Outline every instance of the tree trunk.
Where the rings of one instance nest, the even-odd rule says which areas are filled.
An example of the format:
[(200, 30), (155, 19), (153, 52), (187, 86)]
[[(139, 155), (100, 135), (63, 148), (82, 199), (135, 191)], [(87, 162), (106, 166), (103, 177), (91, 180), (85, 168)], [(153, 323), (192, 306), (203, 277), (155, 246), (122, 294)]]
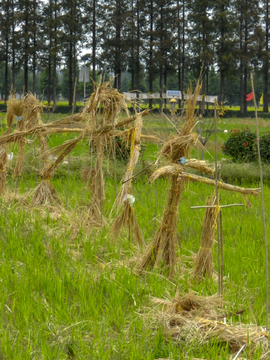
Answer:
[(163, 67), (161, 63), (160, 64), (160, 69), (159, 80), (160, 96), (160, 111), (163, 112), (163, 85), (162, 79), (163, 75)]
[[(69, 72), (69, 106), (72, 106), (72, 100), (73, 96), (72, 87), (73, 83), (72, 78), (72, 42), (70, 39), (69, 47), (69, 58), (68, 62)], [(71, 40), (73, 35), (71, 29), (70, 32), (70, 38)]]
[[(76, 52), (76, 44), (74, 40), (73, 45), (73, 51), (74, 49), (73, 56), (73, 77), (74, 75), (73, 80), (73, 88), (74, 88), (76, 80), (77, 74), (76, 67), (77, 63)], [(73, 106), (75, 110), (76, 107), (76, 103), (77, 99), (76, 89), (75, 88), (73, 92), (74, 94), (74, 102)], [(75, 90), (75, 94), (74, 92)]]
[(243, 18), (242, 20), (243, 12), (241, 7), (240, 12), (241, 10), (240, 17), (240, 45), (240, 70), (239, 68), (240, 76), (240, 112), (244, 113), (244, 105), (245, 97), (243, 85), (243, 39), (242, 35), (243, 27)]
[[(244, 90), (243, 88), (244, 97), (243, 102), (244, 100), (244, 113), (248, 112), (247, 111), (247, 102), (245, 98), (247, 94), (247, 78), (248, 72), (247, 65), (247, 61), (245, 58), (244, 65), (244, 85), (243, 83)], [(248, 29), (247, 18), (245, 18), (245, 37), (244, 50), (246, 55), (248, 51), (247, 47), (248, 41)]]
[[(225, 100), (225, 72), (221, 65), (220, 74), (220, 102), (224, 104)], [(224, 26), (223, 17), (220, 18), (221, 24), (221, 28), (220, 26), (221, 31), (220, 35), (221, 39), (221, 54), (223, 55), (225, 51), (224, 46), (224, 36), (225, 30)], [(222, 15), (225, 11), (225, 7), (223, 3), (221, 6), (221, 11)]]
[(25, 13), (25, 27), (26, 29), (24, 35), (25, 44), (24, 51), (24, 85), (25, 93), (29, 92), (28, 91), (28, 81), (29, 63), (29, 52), (28, 54), (29, 49), (28, 34), (27, 35), (28, 29), (28, 22), (29, 4), (27, 0), (26, 4)]
[(136, 83), (137, 97), (137, 101), (139, 100), (139, 96), (140, 78), (140, 0), (137, 0), (137, 29), (136, 50)]
[(47, 90), (48, 98), (48, 103), (50, 106), (51, 96), (51, 71), (52, 53), (52, 25), (51, 25), (53, 13), (52, 15), (52, 0), (50, 0), (49, 13), (50, 20), (49, 37), (49, 43), (48, 62), (48, 92)]
[[(153, 27), (154, 17), (153, 0), (151, 0), (150, 11), (150, 39), (149, 50), (150, 48), (149, 55), (149, 91), (151, 95), (153, 92), (153, 49)], [(153, 101), (150, 97), (149, 102), (149, 109), (152, 110), (153, 102)]]
[(57, 17), (58, 19), (57, 12), (57, 1), (55, 0), (54, 17), (54, 45), (53, 64), (53, 112), (56, 108), (57, 96)]
[(56, 108), (57, 96), (57, 70), (56, 72), (57, 66), (57, 61), (56, 54), (54, 54), (54, 56), (53, 63), (54, 61), (53, 68), (53, 112)]
[(93, 54), (92, 58), (93, 66), (93, 72), (92, 77), (93, 81), (96, 81), (96, 0), (93, 0), (93, 34), (92, 32), (93, 40)]
[(9, 47), (9, 43), (8, 34), (5, 40), (5, 78), (4, 82), (5, 96), (5, 103), (8, 99), (8, 59)]
[[(178, 59), (177, 60), (177, 65), (178, 69), (177, 70), (178, 90), (182, 89), (181, 88), (181, 40), (180, 21), (180, 5), (179, 0), (177, 0), (177, 39), (178, 45), (177, 43), (178, 48), (177, 55)], [(181, 106), (181, 101), (179, 98), (178, 103), (179, 109)]]
[(34, 1), (33, 4), (34, 17), (33, 24), (33, 44), (34, 48), (33, 55), (33, 94), (36, 94), (36, 55), (37, 51), (36, 46), (37, 46), (36, 35), (36, 1)]
[(14, 10), (14, 0), (11, 1), (12, 7), (12, 86), (15, 91), (15, 27)]
[(159, 63), (160, 69), (160, 76), (159, 80), (160, 94), (160, 109), (162, 113), (163, 111), (163, 54), (164, 56), (163, 49), (163, 7), (161, 4), (160, 9), (160, 45), (159, 43), (160, 51), (160, 65)]
[(265, 19), (265, 54), (264, 73), (264, 95), (263, 108), (263, 112), (267, 112), (268, 114), (268, 82), (269, 76), (268, 77), (269, 66), (269, 0), (264, 1), (266, 6)]
[(182, 94), (182, 100), (184, 105), (184, 98), (185, 80), (185, 0), (183, 0), (182, 5), (182, 20), (183, 24), (182, 25), (182, 84), (181, 88)]
[(135, 88), (135, 84), (134, 67), (134, 31), (135, 33), (134, 26), (134, 4), (133, 0), (132, 1), (132, 17), (131, 22), (132, 20), (131, 33), (131, 90), (133, 91)]

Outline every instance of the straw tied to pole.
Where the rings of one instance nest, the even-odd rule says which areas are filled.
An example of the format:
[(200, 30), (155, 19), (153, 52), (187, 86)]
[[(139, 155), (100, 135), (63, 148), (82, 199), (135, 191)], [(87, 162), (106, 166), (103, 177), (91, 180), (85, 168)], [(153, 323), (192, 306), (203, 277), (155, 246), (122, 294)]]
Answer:
[[(185, 123), (177, 135), (165, 143), (161, 151), (162, 155), (170, 160), (171, 164), (158, 169), (154, 172), (150, 178), (150, 183), (162, 176), (170, 178), (171, 182), (167, 203), (159, 228), (152, 241), (147, 248), (145, 253), (140, 259), (136, 267), (138, 271), (143, 271), (148, 268), (152, 268), (158, 263), (165, 263), (169, 275), (173, 274), (176, 261), (176, 249), (177, 237), (176, 235), (177, 229), (178, 207), (185, 181), (193, 181), (205, 183), (209, 185), (216, 186), (216, 181), (205, 177), (191, 174), (187, 172), (187, 168), (191, 168), (210, 175), (214, 175), (214, 170), (203, 161), (192, 159), (188, 159), (191, 146), (199, 145), (198, 140), (198, 136), (193, 130), (197, 122), (194, 113), (201, 87), (199, 80), (193, 95), (191, 89), (189, 89), (189, 98), (186, 113)], [(218, 188), (230, 191), (239, 192), (243, 194), (249, 194), (257, 196), (260, 192), (260, 189), (247, 189), (223, 183), (224, 182), (218, 181)]]

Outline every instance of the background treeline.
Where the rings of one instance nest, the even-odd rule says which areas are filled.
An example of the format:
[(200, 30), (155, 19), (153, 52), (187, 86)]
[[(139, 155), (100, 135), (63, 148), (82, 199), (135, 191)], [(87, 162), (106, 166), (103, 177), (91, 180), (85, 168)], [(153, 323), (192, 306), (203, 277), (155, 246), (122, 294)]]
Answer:
[[(249, 82), (249, 71), (254, 70), (258, 98), (264, 93), (264, 111), (268, 111), (269, 61), (269, 0), (114, 0), (46, 0), (42, 1), (30, 0), (2, 0), (0, 4), (0, 93), (6, 101), (11, 85), (19, 92), (30, 91), (55, 102), (60, 94), (72, 104), (74, 83), (79, 71), (81, 53), (89, 53), (90, 76), (96, 81), (98, 74), (115, 75), (114, 86), (123, 91), (136, 90), (162, 93), (169, 89), (186, 90), (188, 84), (197, 77), (204, 62), (203, 94), (219, 94), (220, 101), (227, 101), (231, 104), (240, 104), (242, 113), (247, 111), (245, 97), (251, 90)], [(79, 83), (77, 87), (78, 96), (83, 97), (83, 84)], [(89, 94), (92, 85), (88, 84), (87, 90)]]

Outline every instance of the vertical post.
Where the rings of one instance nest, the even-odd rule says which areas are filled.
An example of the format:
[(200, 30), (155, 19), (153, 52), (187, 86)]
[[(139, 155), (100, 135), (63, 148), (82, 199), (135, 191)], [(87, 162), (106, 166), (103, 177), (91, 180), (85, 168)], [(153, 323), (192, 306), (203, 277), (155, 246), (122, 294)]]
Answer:
[(267, 235), (266, 231), (265, 210), (264, 201), (263, 180), (263, 174), (262, 167), (260, 150), (259, 133), (259, 129), (257, 111), (256, 99), (255, 95), (253, 78), (253, 74), (252, 71), (250, 75), (251, 81), (254, 104), (255, 109), (256, 123), (257, 146), (258, 154), (258, 159), (260, 171), (261, 193), (261, 198), (262, 218), (264, 230), (265, 252), (265, 260), (266, 282), (266, 330), (268, 333), (268, 324), (269, 304), (269, 289), (268, 268), (268, 250)]
[(220, 210), (220, 244), (220, 255), (221, 259), (220, 272), (220, 286), (221, 296), (223, 296), (223, 273), (224, 265), (223, 248), (223, 230), (222, 215), (222, 211)]
[[(215, 98), (214, 109), (215, 131), (215, 174), (216, 190), (216, 194), (215, 205), (218, 206), (219, 204), (218, 184), (217, 157), (217, 102)], [(219, 218), (217, 215), (217, 232), (218, 252), (218, 295), (221, 296), (221, 263), (220, 259), (221, 255), (221, 250), (219, 232)]]

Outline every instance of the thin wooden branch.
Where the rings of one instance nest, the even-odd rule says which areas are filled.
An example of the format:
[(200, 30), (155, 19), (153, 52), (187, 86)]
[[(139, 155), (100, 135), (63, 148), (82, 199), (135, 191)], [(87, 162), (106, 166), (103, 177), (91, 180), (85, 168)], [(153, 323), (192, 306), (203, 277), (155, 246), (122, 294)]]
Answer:
[[(208, 205), (210, 206), (206, 205), (204, 206), (190, 206), (190, 209), (199, 209), (214, 208), (217, 206), (215, 204), (214, 206)], [(226, 205), (221, 205), (218, 207), (223, 208), (227, 208), (237, 206), (244, 206), (244, 204), (230, 204)]]
[(258, 159), (260, 171), (261, 191), (261, 198), (262, 218), (264, 230), (265, 252), (265, 259), (266, 281), (266, 330), (268, 333), (268, 326), (269, 304), (269, 288), (268, 267), (268, 251), (267, 234), (266, 230), (265, 211), (264, 201), (263, 184), (263, 172), (262, 167), (260, 150), (259, 133), (259, 129), (257, 111), (256, 99), (255, 95), (253, 78), (253, 73), (250, 74), (252, 87), (254, 104), (255, 109), (256, 123), (257, 146), (258, 154)]

